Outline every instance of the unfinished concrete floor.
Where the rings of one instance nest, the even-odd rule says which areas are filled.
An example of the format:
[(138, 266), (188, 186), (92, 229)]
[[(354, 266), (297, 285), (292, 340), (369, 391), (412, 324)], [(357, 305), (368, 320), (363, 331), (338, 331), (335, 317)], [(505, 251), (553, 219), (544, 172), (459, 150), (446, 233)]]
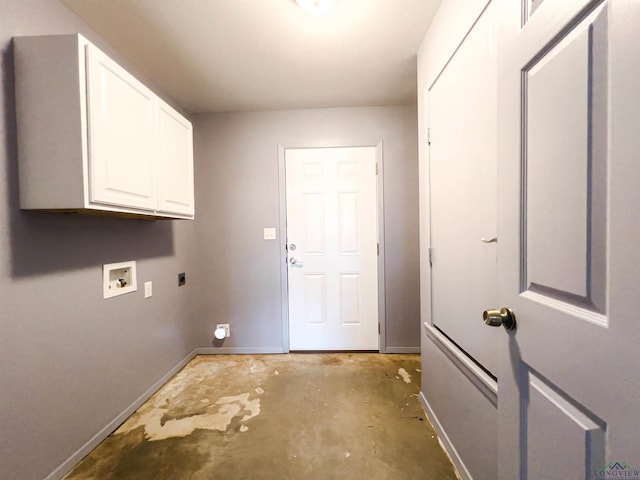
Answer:
[(296, 479), (395, 479), (455, 479), (456, 475), (421, 407), (419, 399), (420, 359), (417, 355), (345, 354), (317, 354), (197, 356), (68, 474), (67, 480), (131, 480)]

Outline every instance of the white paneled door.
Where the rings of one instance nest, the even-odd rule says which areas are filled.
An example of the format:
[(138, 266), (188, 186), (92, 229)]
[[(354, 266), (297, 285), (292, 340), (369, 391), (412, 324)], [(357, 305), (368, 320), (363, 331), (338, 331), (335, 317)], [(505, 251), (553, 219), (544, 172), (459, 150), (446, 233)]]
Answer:
[[(517, 320), (515, 330), (492, 329), (499, 340), (501, 358), (498, 365), (498, 471), (501, 480), (640, 478), (640, 452), (637, 439), (640, 431), (639, 318), (640, 306), (639, 240), (640, 170), (638, 159), (640, 60), (640, 2), (628, 0), (560, 0), (526, 1), (501, 0), (498, 57), (498, 199), (498, 276), (500, 304), (486, 307), (512, 307)], [(501, 316), (493, 314), (495, 324)]]
[(286, 173), (287, 234), (290, 350), (378, 350), (377, 206), (376, 147), (351, 147), (347, 148), (321, 148), (285, 149)]

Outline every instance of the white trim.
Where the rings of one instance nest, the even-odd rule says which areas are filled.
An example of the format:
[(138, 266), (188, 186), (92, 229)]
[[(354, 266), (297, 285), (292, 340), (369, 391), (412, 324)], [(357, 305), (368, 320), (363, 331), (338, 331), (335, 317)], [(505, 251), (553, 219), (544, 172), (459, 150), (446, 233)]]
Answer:
[(385, 254), (385, 239), (384, 216), (384, 175), (383, 142), (381, 141), (376, 144), (376, 162), (378, 166), (377, 185), (377, 205), (378, 227), (379, 254), (377, 259), (378, 265), (378, 322), (380, 326), (379, 333), (379, 353), (392, 353), (387, 349), (386, 340), (386, 291)]
[(240, 355), (253, 354), (281, 354), (286, 353), (283, 348), (284, 347), (222, 347), (218, 348), (214, 347), (210, 347), (198, 348), (194, 350), (196, 355), (219, 355), (236, 354)]
[(426, 322), (423, 324), (427, 336), (446, 356), (476, 387), (494, 406), (497, 406), (498, 390), (498, 386), (497, 381), (492, 378), (469, 358), (452, 342), (448, 339), (439, 331)]
[(61, 479), (67, 474), (88, 454), (113, 432), (129, 417), (168, 381), (195, 357), (200, 349), (195, 349), (180, 361), (149, 388), (121, 413), (111, 421), (46, 477), (45, 480), (57, 480)]
[(279, 204), (279, 221), (280, 255), (280, 279), (282, 336), (282, 353), (289, 353), (289, 323), (288, 300), (288, 281), (287, 258), (287, 248), (286, 207), (286, 174), (285, 149), (282, 145), (278, 145), (278, 182)]
[(463, 480), (473, 480), (469, 472), (458, 453), (428, 402), (422, 391), (421, 390), (419, 397), (424, 411), (435, 430), (439, 438), (439, 442), (444, 451), (445, 451), (454, 465), (456, 476)]

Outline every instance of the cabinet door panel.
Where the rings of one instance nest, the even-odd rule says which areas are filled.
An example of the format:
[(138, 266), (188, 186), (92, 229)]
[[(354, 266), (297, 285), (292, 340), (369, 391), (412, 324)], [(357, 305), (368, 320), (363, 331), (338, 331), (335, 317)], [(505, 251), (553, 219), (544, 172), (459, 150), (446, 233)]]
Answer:
[(173, 213), (192, 216), (194, 212), (193, 167), (192, 140), (192, 124), (163, 102), (159, 101), (158, 106), (159, 157), (158, 180), (158, 211), (165, 213)]
[(156, 137), (155, 120), (156, 109), (155, 96), (152, 92), (104, 54), (90, 44), (87, 48), (89, 168), (89, 202), (94, 203), (101, 203), (147, 210), (156, 210), (156, 197), (153, 166), (154, 162)]

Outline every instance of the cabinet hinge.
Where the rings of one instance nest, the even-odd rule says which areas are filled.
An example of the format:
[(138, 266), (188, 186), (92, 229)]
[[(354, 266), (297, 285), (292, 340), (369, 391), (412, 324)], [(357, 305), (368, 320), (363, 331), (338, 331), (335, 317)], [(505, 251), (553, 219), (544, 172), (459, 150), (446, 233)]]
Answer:
[(431, 265), (433, 264), (433, 248), (429, 247), (428, 252), (430, 266)]
[(428, 127), (427, 130), (427, 141), (428, 145), (431, 145), (430, 132), (430, 127)]
[(380, 245), (381, 244), (377, 243), (377, 253), (378, 257), (380, 253)]

